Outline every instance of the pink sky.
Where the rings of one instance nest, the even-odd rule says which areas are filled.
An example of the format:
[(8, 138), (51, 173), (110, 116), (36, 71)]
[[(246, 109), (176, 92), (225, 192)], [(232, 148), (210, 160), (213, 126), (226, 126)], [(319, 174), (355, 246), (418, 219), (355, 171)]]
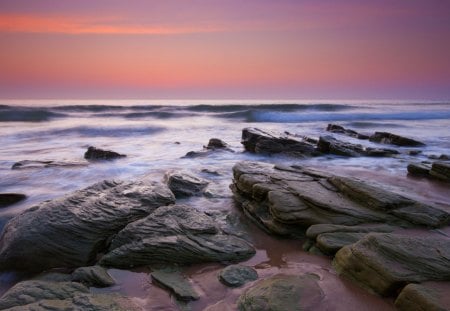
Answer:
[(76, 1), (56, 0), (1, 0), (0, 5), (0, 98), (206, 98), (315, 99), (332, 98), (351, 99), (357, 98), (372, 99), (400, 98), (405, 99), (450, 99), (450, 2), (445, 0), (374, 1), (260, 0), (177, 0), (151, 1), (81, 0)]

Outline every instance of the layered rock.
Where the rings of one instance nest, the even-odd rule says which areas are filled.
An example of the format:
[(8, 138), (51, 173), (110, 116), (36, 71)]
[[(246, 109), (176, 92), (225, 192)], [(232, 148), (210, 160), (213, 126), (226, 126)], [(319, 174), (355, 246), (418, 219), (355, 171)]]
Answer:
[(221, 262), (226, 261), (239, 261), (251, 257), (255, 252), (254, 248), (244, 240), (235, 236), (226, 233), (219, 228), (217, 222), (205, 213), (183, 205), (173, 205), (159, 208), (149, 216), (129, 224), (115, 236), (108, 251), (101, 260), (102, 265), (125, 268), (130, 267), (147, 265), (155, 263), (175, 263), (184, 264), (215, 261)]
[[(395, 306), (397, 310), (404, 311), (441, 311), (450, 310), (450, 304), (447, 293), (443, 291), (437, 290), (432, 286), (428, 284), (409, 284), (404, 287), (395, 301)], [(448, 289), (450, 285), (447, 285), (447, 291)], [(446, 299), (442, 299), (445, 297)]]
[(7, 207), (11, 205), (15, 204), (25, 199), (26, 199), (26, 195), (18, 193), (0, 193), (0, 208)]
[(437, 161), (431, 164), (426, 162), (424, 163), (410, 163), (407, 167), (408, 173), (412, 175), (427, 177), (447, 182), (450, 181), (450, 163), (441, 161)]
[(370, 156), (375, 157), (390, 156), (395, 155), (400, 153), (394, 149), (379, 148), (365, 147), (359, 144), (355, 144), (338, 140), (331, 136), (320, 136), (317, 146), (318, 151), (327, 154), (333, 154), (343, 156), (353, 157), (360, 156)]
[(175, 195), (177, 198), (186, 197), (197, 195), (201, 194), (207, 186), (209, 182), (205, 180), (191, 174), (184, 172), (171, 172), (173, 171), (165, 173), (164, 179), (170, 189)]
[(101, 182), (62, 198), (44, 202), (27, 210), (14, 218), (7, 223), (0, 238), (0, 270), (12, 269), (38, 271), (59, 267), (73, 267), (86, 266), (95, 262), (97, 254), (104, 251), (112, 237), (129, 223), (148, 215), (160, 206), (174, 203), (175, 198), (171, 191), (165, 185), (145, 180), (141, 180), (134, 182), (108, 181)]
[(337, 252), (333, 262), (335, 268), (338, 273), (356, 281), (363, 286), (382, 295), (393, 295), (407, 283), (414, 283), (432, 280), (450, 280), (450, 239), (438, 236), (426, 237), (411, 236), (389, 233), (370, 233), (356, 243), (344, 247)]
[(91, 146), (90, 146), (84, 155), (84, 158), (91, 161), (102, 160), (114, 160), (114, 159), (126, 157), (126, 155), (120, 154), (116, 152), (107, 150), (105, 150)]
[(411, 147), (424, 146), (425, 144), (419, 141), (409, 138), (394, 134), (387, 132), (375, 132), (374, 134), (370, 136), (369, 140), (373, 142), (381, 143), (386, 144), (391, 144), (399, 146), (409, 146)]

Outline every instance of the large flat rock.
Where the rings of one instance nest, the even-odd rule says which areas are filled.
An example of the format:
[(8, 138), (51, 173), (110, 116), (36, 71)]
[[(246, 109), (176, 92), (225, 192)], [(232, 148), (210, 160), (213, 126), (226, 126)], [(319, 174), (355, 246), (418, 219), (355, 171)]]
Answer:
[(160, 206), (174, 203), (175, 199), (174, 195), (165, 185), (145, 180), (141, 180), (133, 182), (111, 181), (104, 181), (59, 199), (44, 202), (27, 210), (9, 221), (5, 227), (0, 240), (0, 270), (8, 270), (12, 269), (38, 271), (59, 267), (74, 267), (87, 266), (95, 262), (98, 253), (104, 251), (112, 237), (129, 223), (148, 215)]

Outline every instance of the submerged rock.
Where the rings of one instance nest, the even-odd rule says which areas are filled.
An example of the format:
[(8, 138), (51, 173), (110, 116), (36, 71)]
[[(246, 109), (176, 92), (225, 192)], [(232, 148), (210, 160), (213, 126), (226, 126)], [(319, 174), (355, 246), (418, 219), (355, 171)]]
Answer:
[(184, 205), (174, 205), (159, 208), (147, 217), (129, 224), (115, 236), (108, 251), (101, 260), (102, 265), (124, 268), (136, 266), (142, 266), (157, 263), (173, 263), (186, 264), (190, 263), (236, 261), (247, 259), (255, 253), (254, 248), (244, 240), (224, 232), (219, 228), (215, 220), (203, 212)]
[(333, 262), (335, 268), (338, 273), (356, 281), (363, 286), (385, 296), (392, 295), (407, 283), (421, 282), (431, 280), (450, 280), (450, 239), (443, 237), (429, 237), (411, 236), (389, 233), (370, 233), (357, 242), (341, 249), (337, 252)]
[(160, 270), (156, 270), (151, 273), (152, 280), (173, 292), (177, 299), (184, 301), (198, 300), (200, 297), (188, 279), (179, 271), (175, 269), (164, 269)]
[(120, 154), (116, 152), (107, 150), (100, 149), (92, 146), (90, 146), (84, 155), (84, 158), (88, 160), (111, 160), (119, 158), (126, 157), (126, 155)]
[(224, 284), (230, 287), (238, 287), (243, 285), (248, 282), (256, 280), (258, 277), (257, 271), (251, 267), (240, 265), (231, 265), (221, 270), (219, 276), (219, 280)]
[(81, 167), (86, 166), (89, 164), (86, 162), (81, 162), (59, 161), (45, 161), (27, 160), (23, 160), (13, 164), (11, 168), (15, 170), (18, 169), (39, 169), (43, 168), (60, 167)]
[(9, 221), (6, 225), (0, 238), (0, 270), (7, 270), (12, 269), (38, 271), (59, 267), (77, 267), (90, 265), (95, 262), (97, 254), (105, 250), (111, 237), (132, 221), (145, 217), (160, 206), (175, 203), (175, 198), (170, 190), (165, 185), (145, 180), (140, 180), (135, 182), (107, 181), (101, 182), (62, 198), (44, 202), (27, 210)]
[(399, 146), (412, 146), (410, 147), (419, 146), (424, 146), (425, 144), (419, 141), (409, 138), (401, 136), (387, 132), (375, 132), (374, 134), (370, 136), (369, 140), (373, 142), (381, 143), (386, 144), (391, 144)]
[(73, 272), (71, 276), (71, 280), (75, 282), (80, 282), (88, 286), (99, 287), (107, 287), (115, 285), (115, 281), (109, 274), (106, 269), (100, 266), (91, 266), (87, 267), (82, 267), (78, 268)]
[(0, 208), (7, 207), (11, 205), (15, 204), (25, 199), (26, 199), (26, 195), (18, 193), (0, 193)]
[(317, 281), (319, 277), (309, 274), (299, 276), (285, 275), (276, 275), (267, 279), (259, 281), (252, 287), (243, 293), (238, 300), (238, 308), (242, 311), (274, 311), (281, 310), (286, 311), (313, 310), (318, 308), (325, 296)]
[(395, 306), (397, 310), (404, 311), (421, 311), (425, 310), (430, 311), (441, 311), (450, 310), (450, 303), (444, 302), (442, 298), (447, 296), (448, 293), (440, 292), (435, 289), (430, 285), (418, 284), (409, 284), (404, 287), (395, 301)]
[(205, 180), (191, 174), (183, 172), (167, 172), (164, 177), (165, 181), (170, 189), (175, 195), (177, 198), (186, 197), (197, 195), (202, 193), (209, 183), (209, 182)]
[(370, 137), (367, 135), (361, 134), (353, 130), (344, 128), (345, 127), (335, 124), (328, 124), (326, 130), (333, 133), (336, 133), (345, 135), (359, 139), (367, 140)]

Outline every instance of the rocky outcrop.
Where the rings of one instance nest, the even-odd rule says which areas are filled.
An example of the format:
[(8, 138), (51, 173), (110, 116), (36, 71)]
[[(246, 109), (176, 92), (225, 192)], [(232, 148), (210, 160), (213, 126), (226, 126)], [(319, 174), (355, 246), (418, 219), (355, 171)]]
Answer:
[(90, 265), (95, 262), (97, 254), (104, 251), (112, 237), (129, 223), (148, 215), (160, 206), (174, 203), (175, 198), (171, 191), (164, 185), (146, 180), (141, 180), (134, 182), (110, 181), (101, 182), (62, 198), (44, 202), (27, 210), (9, 221), (5, 227), (0, 238), (0, 270), (14, 269), (23, 270), (40, 271), (57, 267), (77, 267)]
[(185, 301), (198, 300), (200, 297), (190, 282), (181, 272), (176, 269), (166, 268), (167, 269), (156, 270), (151, 273), (152, 280), (158, 284), (170, 290), (176, 297), (179, 300)]
[(24, 281), (17, 284), (6, 292), (0, 299), (0, 310), (15, 311), (27, 311), (74, 310), (84, 310), (107, 311), (111, 310), (118, 311), (132, 311), (143, 310), (130, 299), (114, 294), (93, 294), (89, 293), (89, 289), (80, 283), (70, 282), (29, 281)]
[(335, 124), (328, 124), (326, 130), (333, 133), (341, 134), (355, 138), (365, 140), (369, 139), (369, 136), (364, 134), (359, 133), (353, 130), (344, 128), (345, 127)]
[(171, 172), (173, 171), (165, 173), (164, 179), (170, 189), (175, 195), (178, 198), (193, 196), (201, 194), (207, 186), (209, 182), (205, 180), (191, 174), (184, 172)]
[(389, 233), (370, 233), (356, 243), (344, 247), (337, 252), (333, 262), (335, 268), (338, 273), (357, 282), (363, 286), (375, 292), (386, 296), (394, 294), (406, 284), (435, 280), (450, 280), (450, 239), (438, 236), (427, 237), (411, 236)]
[(231, 186), (235, 198), (241, 205), (245, 214), (265, 230), (271, 233), (287, 236), (301, 236), (308, 227), (317, 224), (330, 224), (350, 226), (369, 224), (386, 224), (394, 226), (411, 227), (419, 226), (440, 227), (448, 224), (450, 217), (448, 213), (438, 208), (421, 203), (386, 189), (379, 185), (373, 184), (354, 178), (335, 176), (329, 173), (296, 166), (277, 166), (255, 162), (239, 162), (233, 168), (234, 181)]
[(258, 277), (257, 271), (251, 267), (240, 265), (230, 265), (221, 270), (219, 277), (220, 281), (227, 286), (232, 287), (238, 287), (243, 285), (248, 282), (256, 280)]
[[(395, 307), (400, 311), (441, 311), (450, 310), (450, 303), (447, 297), (448, 292), (442, 292), (434, 288), (430, 285), (420, 284), (409, 284), (404, 287), (395, 301)], [(442, 299), (445, 297), (446, 299)]]
[(25, 199), (26, 199), (26, 195), (18, 193), (0, 193), (0, 208), (8, 207), (9, 206), (17, 203)]
[(302, 157), (307, 156), (313, 156), (321, 154), (316, 149), (315, 145), (303, 139), (301, 140), (290, 135), (278, 136), (269, 132), (254, 128), (244, 128), (242, 131), (242, 137), (241, 142), (244, 146), (245, 150), (253, 153), (268, 154), (286, 154), (286, 155)]
[(325, 296), (317, 282), (319, 278), (315, 275), (309, 274), (299, 276), (287, 275), (276, 275), (267, 279), (259, 281), (252, 287), (243, 293), (238, 300), (238, 308), (242, 311), (261, 311), (259, 310), (270, 311), (281, 310), (285, 311), (312, 310), (319, 308), (321, 303)]
[(387, 132), (376, 132), (372, 135), (371, 135), (369, 139), (370, 141), (385, 144), (391, 144), (399, 146), (407, 146), (411, 147), (424, 146), (425, 144), (419, 141), (409, 138), (401, 136)]
[(251, 257), (255, 252), (254, 248), (244, 240), (235, 236), (226, 233), (220, 229), (216, 221), (205, 213), (183, 205), (173, 205), (159, 208), (149, 216), (129, 224), (115, 236), (108, 251), (99, 263), (103, 265), (123, 268), (147, 265), (155, 263), (175, 263), (184, 264), (206, 262), (240, 261)]
[(355, 144), (338, 140), (331, 136), (320, 136), (317, 146), (318, 151), (327, 154), (333, 154), (343, 156), (353, 157), (360, 156), (368, 156), (377, 157), (390, 156), (395, 155), (400, 153), (393, 149), (365, 147), (359, 144)]
[(107, 287), (115, 285), (115, 281), (109, 274), (106, 269), (100, 266), (91, 266), (87, 267), (82, 267), (78, 268), (73, 272), (71, 276), (71, 280), (75, 282), (81, 282), (87, 286), (100, 287)]
[(103, 160), (114, 160), (114, 159), (126, 157), (126, 155), (120, 154), (116, 152), (107, 150), (100, 149), (92, 146), (90, 146), (84, 155), (84, 158), (90, 161)]
[(89, 164), (86, 162), (82, 162), (60, 161), (47, 161), (27, 160), (23, 160), (13, 164), (11, 168), (15, 170), (24, 169), (40, 169), (44, 168), (61, 167), (81, 167), (86, 166)]

